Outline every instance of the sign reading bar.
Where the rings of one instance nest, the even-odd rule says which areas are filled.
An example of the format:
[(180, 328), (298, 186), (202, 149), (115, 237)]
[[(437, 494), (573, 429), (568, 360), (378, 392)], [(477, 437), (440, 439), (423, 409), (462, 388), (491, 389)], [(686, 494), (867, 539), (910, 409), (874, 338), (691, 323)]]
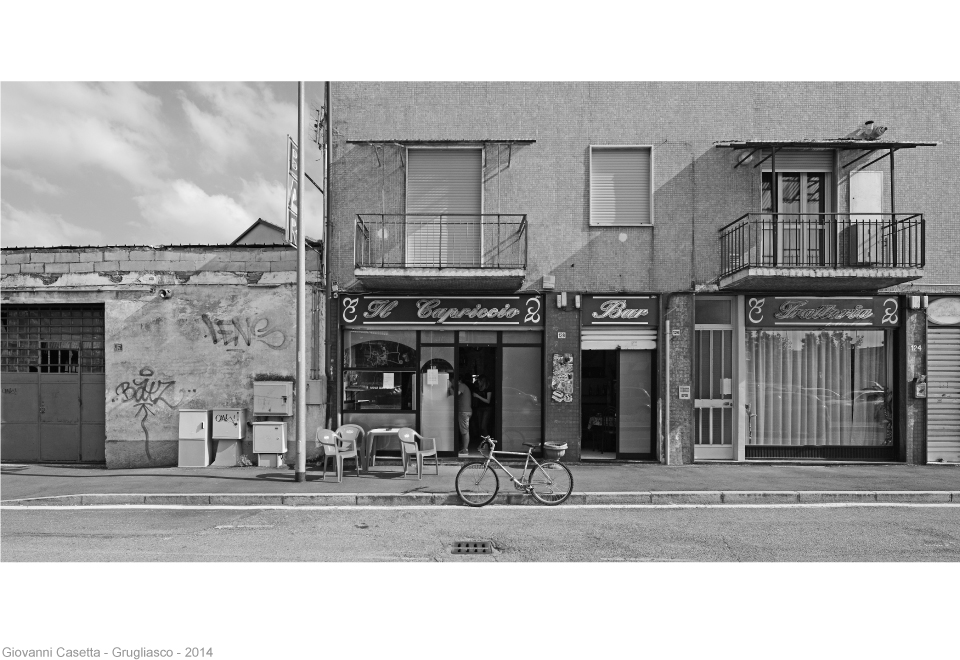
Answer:
[(658, 303), (656, 297), (648, 296), (584, 295), (581, 313), (581, 325), (586, 326), (640, 326), (645, 325), (654, 326), (658, 324)]
[(895, 327), (900, 325), (899, 299), (893, 296), (873, 296), (842, 298), (820, 298), (785, 296), (778, 297), (747, 297), (746, 312), (746, 327), (797, 326), (842, 326)]
[(401, 324), (432, 325), (455, 324), (464, 325), (543, 326), (542, 299), (538, 296), (466, 297), (394, 296), (340, 296), (341, 322), (346, 325), (372, 325)]

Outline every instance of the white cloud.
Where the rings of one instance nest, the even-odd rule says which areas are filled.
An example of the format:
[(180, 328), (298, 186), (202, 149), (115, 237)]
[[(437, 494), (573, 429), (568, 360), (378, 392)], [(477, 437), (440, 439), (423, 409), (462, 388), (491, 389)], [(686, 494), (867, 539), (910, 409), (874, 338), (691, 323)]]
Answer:
[(133, 83), (3, 83), (0, 98), (3, 119), (2, 152), (4, 164), (40, 168), (44, 171), (75, 171), (92, 166), (108, 171), (138, 186), (154, 186), (167, 168), (165, 145), (168, 139), (167, 130), (160, 119), (161, 101)]
[(57, 196), (63, 194), (63, 189), (42, 177), (31, 172), (25, 169), (18, 169), (2, 166), (2, 176), (12, 178), (26, 184), (36, 192), (42, 195), (46, 195)]
[(283, 136), (296, 131), (297, 113), (295, 104), (279, 102), (269, 87), (261, 83), (195, 83), (189, 88), (196, 101), (185, 91), (180, 92), (181, 105), (190, 125), (207, 149), (200, 157), (207, 169), (215, 169), (235, 159), (255, 153), (259, 149), (274, 149), (280, 160), (284, 147)]
[[(267, 181), (259, 177), (253, 182), (244, 181), (242, 190), (239, 196), (239, 204), (249, 212), (253, 219), (259, 218), (284, 227), (286, 222), (285, 207), (286, 197), (285, 184), (277, 181)], [(306, 180), (304, 188), (306, 227), (306, 235), (313, 239), (322, 238), (323, 196)]]
[(160, 189), (134, 198), (148, 226), (146, 243), (155, 244), (210, 244), (231, 242), (256, 219), (245, 207), (229, 196), (217, 194), (210, 195), (194, 183), (180, 179), (167, 184)]
[(66, 245), (96, 245), (103, 244), (105, 238), (101, 232), (77, 226), (64, 220), (61, 215), (36, 211), (22, 211), (3, 201), (0, 217), (1, 236), (0, 241), (4, 247), (52, 247)]

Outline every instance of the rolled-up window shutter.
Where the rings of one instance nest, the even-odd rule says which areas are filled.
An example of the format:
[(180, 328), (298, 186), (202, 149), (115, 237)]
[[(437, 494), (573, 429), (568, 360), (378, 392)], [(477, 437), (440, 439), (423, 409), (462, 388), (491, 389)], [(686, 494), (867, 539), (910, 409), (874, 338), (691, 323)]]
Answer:
[(591, 147), (590, 190), (590, 224), (603, 226), (651, 224), (651, 181), (652, 153), (650, 147)]
[[(834, 150), (785, 150), (776, 152), (776, 168), (778, 172), (833, 172)], [(768, 158), (762, 165), (762, 171), (770, 171), (772, 167), (772, 159)]]
[[(481, 171), (482, 159), (481, 149), (411, 149), (408, 153), (406, 210), (407, 216), (406, 262), (408, 266), (436, 267), (447, 266), (467, 266), (479, 264), (480, 258)], [(449, 216), (445, 214), (471, 214), (466, 216)]]

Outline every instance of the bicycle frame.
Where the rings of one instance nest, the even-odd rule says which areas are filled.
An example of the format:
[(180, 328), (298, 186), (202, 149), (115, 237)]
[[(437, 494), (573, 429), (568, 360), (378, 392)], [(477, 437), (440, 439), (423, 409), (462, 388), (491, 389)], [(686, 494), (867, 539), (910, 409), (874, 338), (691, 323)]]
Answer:
[[(532, 460), (534, 466), (540, 467), (541, 465), (532, 455), (533, 447), (526, 452), (512, 452), (491, 450), (487, 456), (484, 465), (484, 469), (481, 473), (480, 478), (484, 475), (487, 469), (492, 469), (490, 465), (491, 461), (495, 463), (504, 472), (509, 476), (515, 486), (522, 487), (525, 492), (529, 493), (531, 488), (529, 484), (525, 483), (523, 475), (527, 474), (529, 468)], [(513, 473), (496, 458), (495, 454), (507, 456), (525, 456), (526, 458), (522, 472), (519, 480), (515, 477)]]

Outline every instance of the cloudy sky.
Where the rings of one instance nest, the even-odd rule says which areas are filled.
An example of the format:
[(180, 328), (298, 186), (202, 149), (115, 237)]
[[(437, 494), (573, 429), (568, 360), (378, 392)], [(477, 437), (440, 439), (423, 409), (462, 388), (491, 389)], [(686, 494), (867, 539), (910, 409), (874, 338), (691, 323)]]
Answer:
[[(0, 86), (0, 239), (4, 247), (102, 244), (135, 245), (229, 243), (259, 218), (284, 225), (286, 136), (297, 133), (297, 83), (161, 83), (3, 82)], [(307, 236), (321, 236), (322, 194), (305, 181)], [(318, 148), (308, 148), (306, 171), (320, 184), (323, 170)], [(323, 83), (307, 83), (307, 114), (321, 107)], [(315, 135), (308, 125), (306, 141)]]

